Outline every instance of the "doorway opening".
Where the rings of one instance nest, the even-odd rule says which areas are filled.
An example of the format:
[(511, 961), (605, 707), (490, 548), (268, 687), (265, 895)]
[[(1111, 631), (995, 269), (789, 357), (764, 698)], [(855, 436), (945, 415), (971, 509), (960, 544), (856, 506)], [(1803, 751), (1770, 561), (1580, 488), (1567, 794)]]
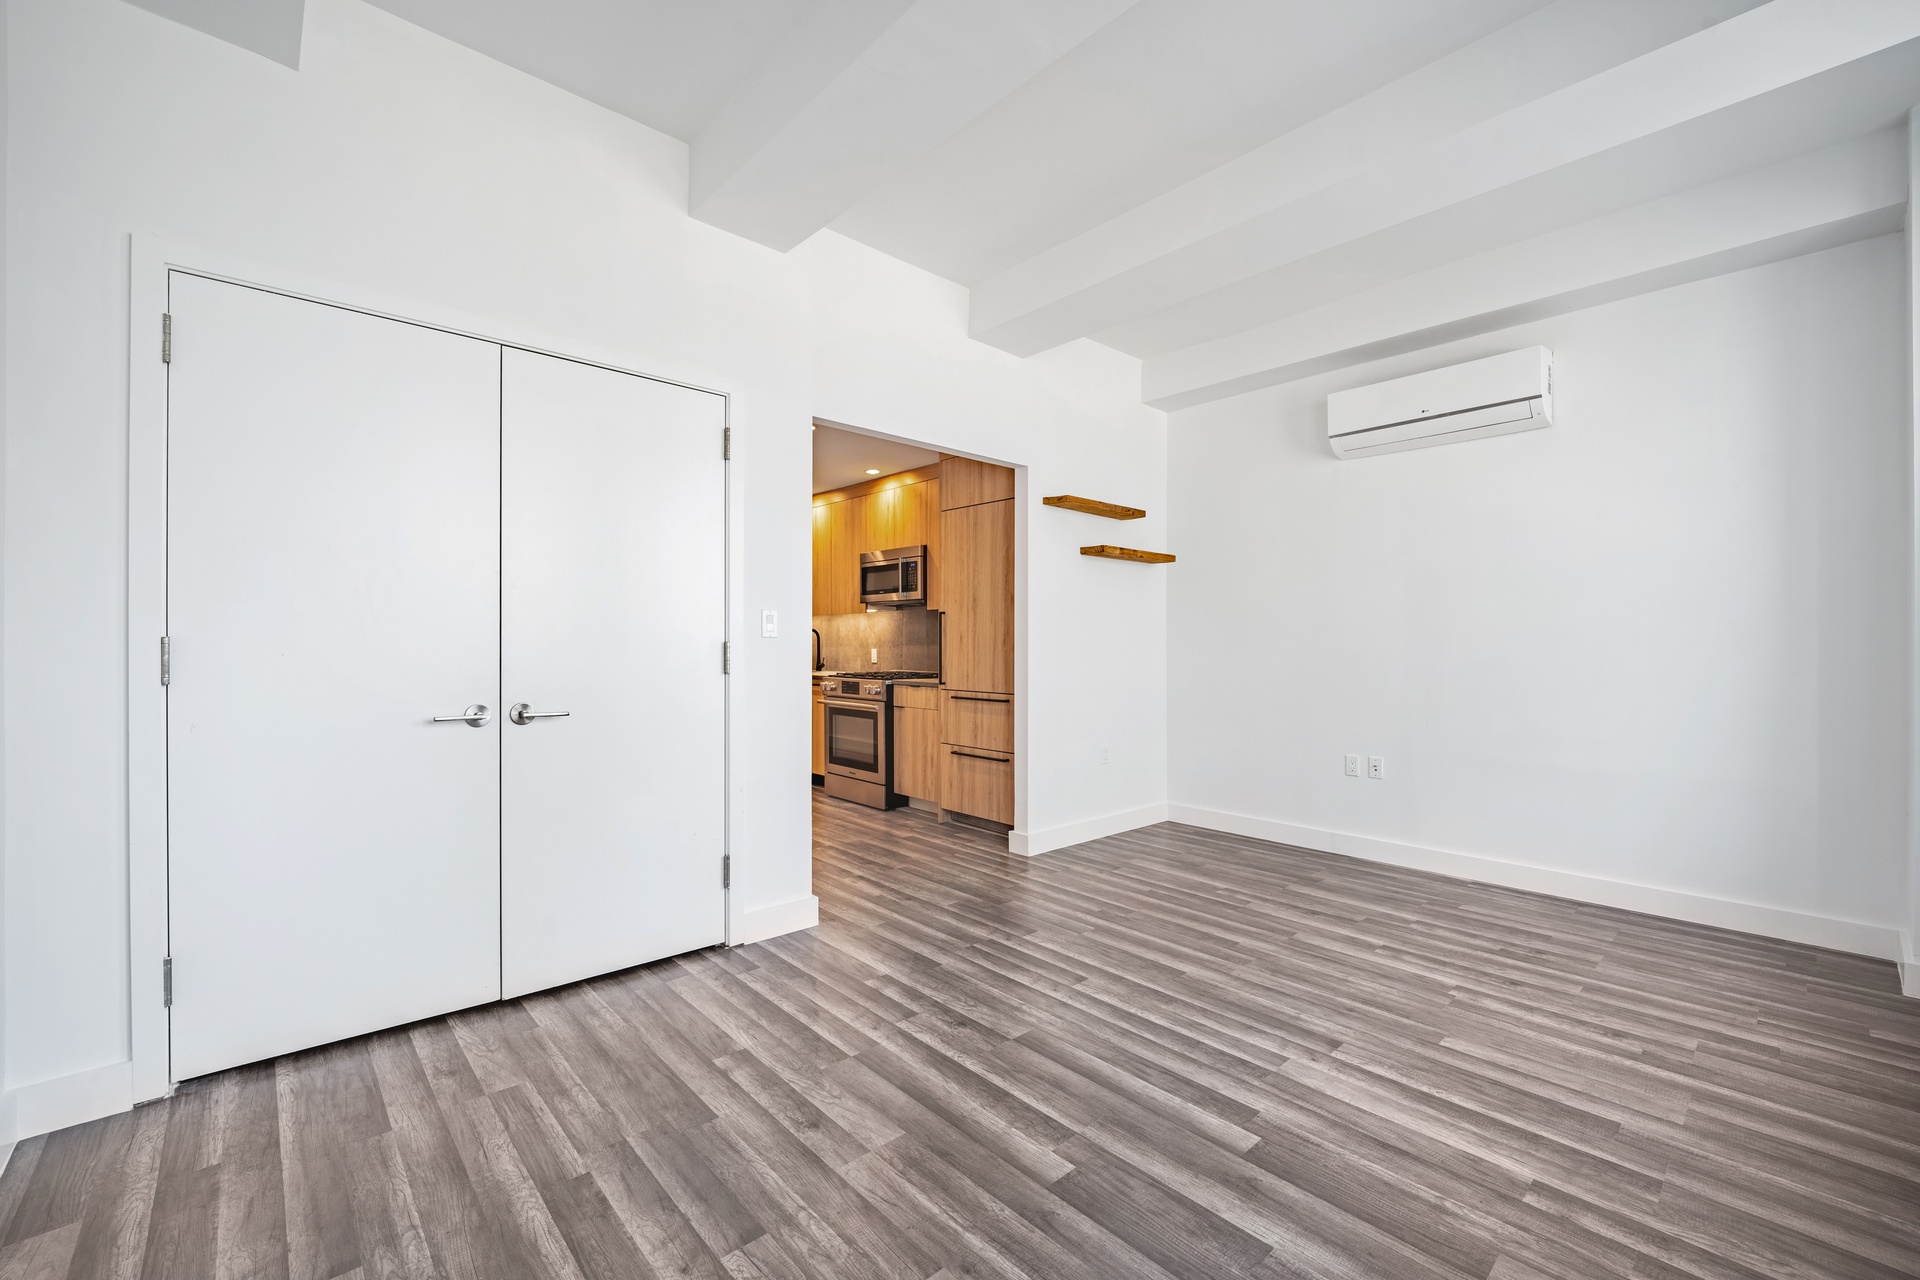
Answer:
[(814, 421), (812, 755), (810, 773), (818, 802), (977, 827), (1003, 835), (1014, 827), (1016, 798), (1015, 712), (1015, 470), (932, 446), (883, 438), (837, 423)]

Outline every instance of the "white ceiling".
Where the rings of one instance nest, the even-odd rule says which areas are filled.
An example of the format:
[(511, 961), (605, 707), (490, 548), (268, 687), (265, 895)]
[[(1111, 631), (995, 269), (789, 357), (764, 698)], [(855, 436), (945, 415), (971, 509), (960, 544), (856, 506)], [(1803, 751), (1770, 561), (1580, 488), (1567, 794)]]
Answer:
[(690, 214), (784, 251), (825, 226), (970, 287), (972, 335), (1018, 355), (1087, 337), (1142, 357), (1145, 398), (1169, 409), (1587, 304), (1897, 229), (1905, 201), (1905, 154), (1888, 134), (1920, 98), (1920, 0), (706, 0), (372, 0), (386, 9), (691, 143)]
[(817, 422), (813, 432), (813, 492), (818, 493), (938, 462), (940, 457), (937, 452)]
[(369, 0), (377, 7), (681, 140), (690, 141), (772, 51), (808, 6), (808, 0)]

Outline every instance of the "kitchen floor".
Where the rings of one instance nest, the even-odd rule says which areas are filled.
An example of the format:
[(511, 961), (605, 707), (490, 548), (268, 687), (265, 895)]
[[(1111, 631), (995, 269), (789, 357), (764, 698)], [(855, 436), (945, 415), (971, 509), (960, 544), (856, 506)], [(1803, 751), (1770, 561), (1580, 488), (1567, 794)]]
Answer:
[(1920, 1003), (1900, 997), (1887, 963), (1164, 824), (1032, 860), (1006, 854), (992, 834), (815, 798), (818, 930), (688, 957), (190, 1082), (171, 1101), (22, 1143), (0, 1183), (0, 1277), (110, 1277), (655, 1277), (1264, 1277), (1420, 1278), (1886, 1276), (1920, 1273)]

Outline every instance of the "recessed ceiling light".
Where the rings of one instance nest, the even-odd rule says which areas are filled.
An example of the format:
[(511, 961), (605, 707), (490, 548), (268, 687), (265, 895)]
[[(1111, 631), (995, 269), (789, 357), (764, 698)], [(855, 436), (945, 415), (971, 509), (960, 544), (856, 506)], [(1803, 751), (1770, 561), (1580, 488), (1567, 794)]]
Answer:
[(880, 470), (876, 468), (866, 469), (865, 474), (872, 476), (876, 476), (880, 474)]

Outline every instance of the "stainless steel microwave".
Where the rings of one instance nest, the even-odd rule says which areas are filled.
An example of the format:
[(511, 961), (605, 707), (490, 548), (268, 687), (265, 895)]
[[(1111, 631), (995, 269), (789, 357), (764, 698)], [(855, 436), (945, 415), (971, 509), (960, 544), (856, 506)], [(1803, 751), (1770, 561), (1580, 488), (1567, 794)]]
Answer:
[(860, 556), (860, 598), (863, 605), (878, 607), (925, 606), (928, 571), (926, 546), (922, 545), (875, 552), (862, 552)]

